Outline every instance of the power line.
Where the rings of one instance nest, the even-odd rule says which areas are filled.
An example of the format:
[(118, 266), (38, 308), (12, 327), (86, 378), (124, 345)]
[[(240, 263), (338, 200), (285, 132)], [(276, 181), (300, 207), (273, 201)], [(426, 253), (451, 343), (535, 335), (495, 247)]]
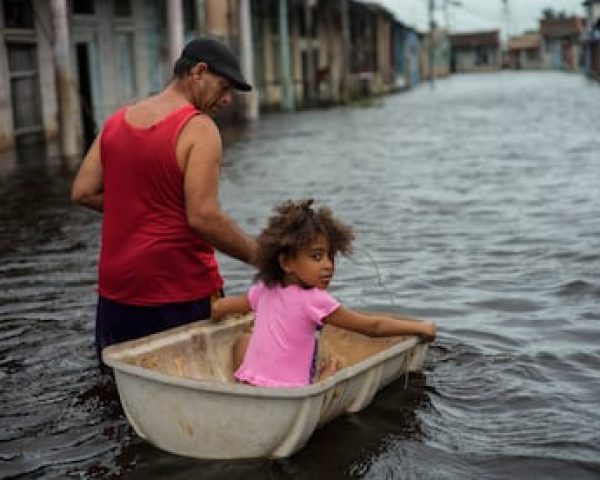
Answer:
[(502, 0), (503, 8), (503, 12), (505, 24), (505, 45), (508, 46), (509, 39), (511, 36), (511, 14), (509, 0)]
[(469, 15), (478, 19), (487, 22), (495, 24), (498, 24), (498, 18), (491, 18), (473, 10), (472, 11), (470, 7), (468, 7), (463, 4), (462, 8), (461, 6), (461, 11), (463, 11)]

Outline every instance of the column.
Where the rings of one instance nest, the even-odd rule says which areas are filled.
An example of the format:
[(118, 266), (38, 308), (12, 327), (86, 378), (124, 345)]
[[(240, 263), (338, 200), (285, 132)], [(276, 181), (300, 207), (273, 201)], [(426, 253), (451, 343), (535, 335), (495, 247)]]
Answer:
[(343, 53), (341, 83), (341, 99), (343, 103), (348, 103), (350, 96), (350, 51), (351, 47), (350, 42), (350, 32), (349, 9), (348, 0), (341, 0), (341, 15), (342, 37), (342, 51)]
[(294, 111), (294, 95), (291, 77), (291, 70), (289, 52), (288, 12), (287, 6), (287, 0), (279, 0), (279, 29), (280, 33), (279, 37), (280, 43), (280, 67), (282, 106), (283, 111)]
[(80, 154), (78, 139), (78, 135), (80, 131), (80, 117), (77, 111), (77, 98), (75, 82), (72, 73), (69, 51), (70, 44), (69, 39), (69, 28), (67, 4), (66, 0), (51, 0), (50, 4), (54, 42), (53, 49), (59, 116), (59, 129), (60, 147), (62, 155), (66, 157), (73, 157)]
[(181, 0), (166, 0), (167, 6), (167, 24), (169, 48), (169, 62), (172, 67), (179, 57), (183, 48), (184, 37), (183, 26), (183, 17)]
[(259, 116), (259, 108), (258, 93), (255, 86), (254, 69), (253, 42), (252, 34), (251, 13), (250, 0), (240, 0), (240, 31), (241, 53), (241, 66), (242, 72), (247, 81), (253, 86), (253, 91), (243, 94), (245, 106), (244, 117), (248, 120), (256, 120)]

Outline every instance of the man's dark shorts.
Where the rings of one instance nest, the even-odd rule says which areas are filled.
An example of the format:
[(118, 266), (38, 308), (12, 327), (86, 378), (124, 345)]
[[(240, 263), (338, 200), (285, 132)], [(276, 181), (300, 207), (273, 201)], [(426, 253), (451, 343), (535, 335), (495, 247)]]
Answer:
[(110, 345), (138, 338), (192, 322), (198, 320), (209, 318), (211, 313), (211, 299), (208, 297), (195, 301), (155, 306), (141, 306), (129, 305), (113, 301), (99, 296), (97, 309), (96, 326), (96, 351), (99, 362), (102, 366), (101, 353), (103, 348)]

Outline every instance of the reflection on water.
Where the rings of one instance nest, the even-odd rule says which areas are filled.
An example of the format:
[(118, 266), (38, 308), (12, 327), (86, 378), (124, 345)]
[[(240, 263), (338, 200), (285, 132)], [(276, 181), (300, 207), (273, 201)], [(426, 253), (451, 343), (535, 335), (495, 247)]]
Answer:
[[(97, 372), (92, 345), (99, 215), (72, 206), (68, 200), (73, 168), (51, 152), (32, 152), (0, 159), (0, 344), (0, 462), (0, 478), (341, 478), (497, 479), (510, 478), (596, 478), (600, 475), (597, 397), (600, 392), (599, 262), (600, 240), (600, 138), (600, 88), (575, 75), (542, 72), (458, 76), (381, 100), (377, 106), (269, 115), (231, 139), (226, 151), (221, 193), (223, 206), (250, 232), (258, 233), (273, 205), (287, 197), (315, 196), (357, 229), (356, 254), (350, 259), (341, 259), (331, 292), (348, 305), (410, 314), (437, 319), (441, 336), (430, 351), (424, 374), (412, 375), (407, 390), (399, 381), (378, 394), (372, 405), (361, 413), (336, 420), (315, 433), (304, 449), (287, 460), (203, 461), (187, 459), (161, 452), (136, 437), (123, 417), (112, 383)], [(220, 257), (229, 293), (240, 292), (248, 287), (252, 271), (229, 258)]]

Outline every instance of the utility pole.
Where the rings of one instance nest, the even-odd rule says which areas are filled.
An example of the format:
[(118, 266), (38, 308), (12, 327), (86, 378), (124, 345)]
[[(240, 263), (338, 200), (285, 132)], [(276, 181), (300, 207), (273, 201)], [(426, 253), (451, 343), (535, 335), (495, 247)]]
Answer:
[(313, 106), (315, 102), (315, 89), (316, 67), (313, 61), (314, 55), (313, 34), (313, 24), (312, 11), (315, 1), (313, 0), (305, 0), (303, 13), (304, 17), (306, 48), (306, 72), (303, 73), (306, 77), (304, 84), (308, 90), (305, 93), (305, 98), (310, 106)]
[(429, 0), (429, 31), (430, 35), (429, 50), (429, 56), (430, 78), (430, 83), (433, 89), (434, 83), (434, 39), (435, 21), (434, 17), (435, 5), (435, 0)]
[(444, 0), (444, 6), (445, 26), (448, 33), (450, 32), (450, 27), (449, 8), (451, 6), (462, 6), (462, 2), (457, 0)]
[(343, 54), (342, 65), (341, 92), (341, 98), (343, 103), (348, 102), (350, 96), (349, 87), (350, 59), (350, 34), (349, 13), (348, 0), (341, 0), (341, 13), (342, 35), (342, 50)]
[(509, 63), (508, 56), (508, 48), (511, 35), (510, 18), (510, 9), (508, 0), (502, 0), (503, 8), (504, 24), (504, 35), (501, 36), (501, 46), (499, 54), (500, 59), (500, 63), (502, 68)]
[(259, 107), (258, 94), (256, 90), (254, 71), (254, 59), (252, 45), (251, 5), (249, 0), (240, 0), (240, 32), (241, 54), (241, 65), (244, 76), (251, 85), (253, 85), (253, 90), (244, 94), (244, 115), (247, 120), (256, 120), (259, 116)]
[(449, 34), (450, 29), (449, 20), (449, 7), (450, 1), (448, 0), (444, 0), (444, 8), (445, 26), (446, 30)]
[(60, 148), (63, 156), (71, 158), (80, 154), (77, 136), (79, 130), (77, 122), (78, 117), (77, 110), (77, 97), (74, 78), (73, 79), (69, 51), (69, 34), (68, 9), (66, 0), (52, 0), (50, 4), (53, 30), (53, 42), (52, 49), (54, 61), (58, 104), (59, 118)]
[(506, 48), (508, 46), (508, 42), (510, 38), (511, 33), (510, 22), (510, 11), (509, 0), (502, 0), (503, 6), (503, 14), (505, 22), (505, 32), (504, 36), (505, 46)]
[(167, 3), (167, 23), (169, 55), (169, 62), (172, 66), (178, 58), (183, 48), (184, 39), (183, 24), (183, 14), (181, 1), (171, 1)]
[(280, 69), (282, 100), (282, 110), (290, 112), (294, 110), (294, 92), (291, 77), (290, 66), (289, 43), (288, 20), (288, 0), (279, 0), (279, 15)]

